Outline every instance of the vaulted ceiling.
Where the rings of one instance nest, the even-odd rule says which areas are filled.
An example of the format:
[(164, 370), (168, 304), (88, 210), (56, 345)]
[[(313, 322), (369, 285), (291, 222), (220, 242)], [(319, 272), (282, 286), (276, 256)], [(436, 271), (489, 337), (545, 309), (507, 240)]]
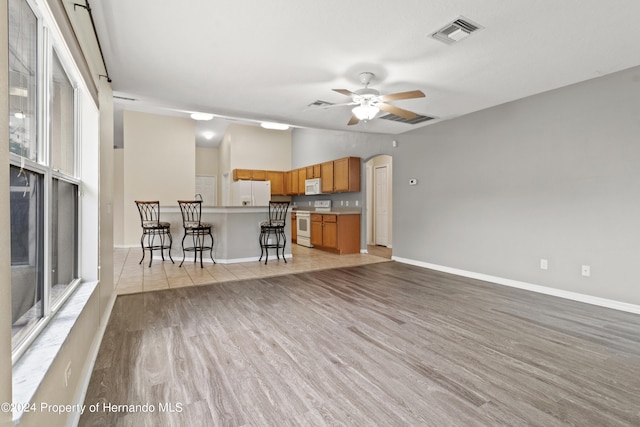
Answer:
[[(211, 113), (223, 117), (198, 125), (199, 133), (210, 125), (217, 133), (214, 145), (231, 119), (246, 122), (273, 121), (301, 127), (396, 134), (510, 101), (639, 65), (640, 2), (636, 0), (541, 0), (517, 1), (495, 0), (322, 0), (244, 0), (195, 0), (167, 2), (152, 0), (109, 1), (89, 1), (109, 74), (120, 107), (182, 115), (195, 111)], [(427, 97), (391, 102), (396, 106), (437, 119), (413, 125), (377, 119), (348, 126), (351, 115), (350, 106), (311, 109), (309, 105), (319, 100), (331, 103), (346, 103), (349, 98), (331, 89), (361, 89), (358, 74), (366, 71), (376, 74), (371, 85), (383, 94), (421, 89)], [(462, 16), (482, 28), (456, 43), (447, 44), (430, 37), (434, 32)]]

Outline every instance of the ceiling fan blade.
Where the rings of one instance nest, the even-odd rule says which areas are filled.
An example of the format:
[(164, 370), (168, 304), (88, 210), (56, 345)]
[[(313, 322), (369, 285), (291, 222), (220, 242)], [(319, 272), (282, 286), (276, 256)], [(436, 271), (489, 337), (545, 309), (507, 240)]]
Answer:
[(425, 95), (422, 91), (418, 90), (403, 92), (399, 93), (391, 94), (380, 96), (380, 99), (384, 102), (399, 100), (425, 97)]
[(377, 107), (384, 111), (404, 118), (410, 120), (416, 117), (417, 115), (416, 113), (403, 109), (397, 107), (392, 105), (383, 103), (378, 103)]
[(357, 105), (358, 103), (352, 101), (352, 102), (341, 103), (337, 104), (331, 104), (320, 106), (307, 108), (303, 111), (320, 110), (324, 110), (329, 108), (346, 106)]
[(360, 122), (360, 121), (356, 116), (352, 114), (351, 118), (347, 124), (350, 125), (354, 125)]
[(333, 91), (335, 91), (344, 95), (350, 97), (354, 95), (354, 93), (346, 89), (333, 89)]

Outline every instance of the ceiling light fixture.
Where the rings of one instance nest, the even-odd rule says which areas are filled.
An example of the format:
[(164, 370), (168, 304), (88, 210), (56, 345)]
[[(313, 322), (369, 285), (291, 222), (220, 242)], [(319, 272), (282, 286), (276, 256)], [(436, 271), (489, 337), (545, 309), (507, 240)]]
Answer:
[(261, 122), (261, 127), (266, 128), (264, 129), (281, 130), (288, 130), (290, 125), (278, 123), (272, 122)]
[(206, 132), (204, 132), (203, 135), (205, 139), (210, 140), (213, 138), (214, 134), (214, 132), (208, 131)]
[(214, 114), (194, 112), (190, 116), (193, 120), (204, 121), (212, 120), (214, 118)]
[(353, 114), (360, 120), (369, 120), (373, 119), (380, 110), (379, 108), (369, 104), (363, 104), (365, 105), (360, 105), (352, 109)]

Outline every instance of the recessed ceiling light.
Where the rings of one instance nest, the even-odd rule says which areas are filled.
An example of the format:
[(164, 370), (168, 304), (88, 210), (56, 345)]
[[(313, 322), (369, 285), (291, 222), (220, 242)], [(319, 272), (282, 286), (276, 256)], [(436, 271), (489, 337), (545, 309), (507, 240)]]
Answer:
[(262, 122), (260, 126), (267, 129), (280, 130), (285, 130), (289, 129), (289, 125), (285, 124), (270, 122)]
[(215, 117), (214, 116), (213, 114), (205, 113), (200, 113), (196, 112), (191, 114), (191, 118), (195, 120), (202, 121), (211, 120)]
[(203, 135), (205, 139), (210, 140), (213, 138), (214, 134), (214, 132), (208, 131), (206, 132), (204, 132)]

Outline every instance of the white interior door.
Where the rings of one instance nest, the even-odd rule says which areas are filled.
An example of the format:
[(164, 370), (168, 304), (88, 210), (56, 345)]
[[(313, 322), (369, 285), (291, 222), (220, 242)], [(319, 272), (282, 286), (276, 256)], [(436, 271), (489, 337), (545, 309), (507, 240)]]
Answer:
[(375, 189), (374, 200), (374, 207), (375, 217), (374, 221), (375, 225), (375, 245), (389, 246), (389, 214), (388, 173), (388, 166), (384, 165), (375, 167), (374, 182)]

